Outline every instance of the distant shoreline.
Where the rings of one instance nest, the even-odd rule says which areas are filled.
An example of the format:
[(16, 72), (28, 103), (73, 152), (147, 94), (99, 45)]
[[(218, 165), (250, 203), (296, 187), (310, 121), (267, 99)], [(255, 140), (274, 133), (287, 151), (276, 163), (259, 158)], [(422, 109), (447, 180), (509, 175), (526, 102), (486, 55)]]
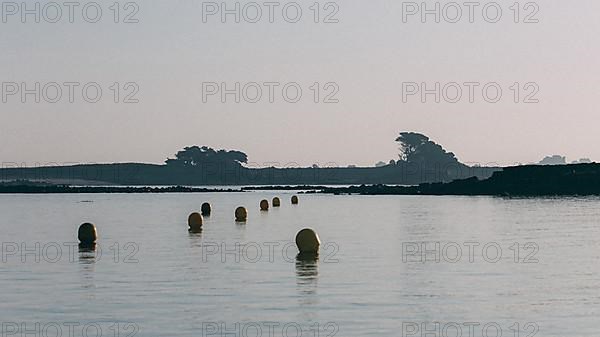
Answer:
[(471, 167), (458, 163), (434, 163), (426, 164), (414, 163), (402, 163), (380, 167), (357, 167), (347, 168), (337, 167), (277, 168), (273, 167), (261, 168), (249, 168), (237, 164), (217, 163), (188, 167), (129, 163), (121, 164), (108, 164), (40, 167), (32, 168), (0, 168), (0, 181), (42, 181), (57, 185), (82, 186), (190, 186), (199, 187), (228, 186), (318, 186), (370, 184), (413, 185), (429, 182), (445, 182), (472, 177), (487, 178), (500, 167)]
[(72, 186), (64, 184), (54, 184), (46, 182), (18, 181), (12, 181), (8, 182), (0, 182), (0, 194), (157, 194), (180, 193), (241, 193), (253, 191), (306, 191), (298, 193), (314, 193), (329, 188), (333, 186), (312, 186), (308, 185), (288, 186), (240, 186), (236, 188), (223, 188), (199, 187), (177, 186)]
[(164, 187), (117, 187), (95, 186), (74, 186), (43, 184), (13, 184), (9, 185), (0, 185), (0, 194), (157, 194), (180, 193), (224, 193), (245, 192), (241, 189), (224, 189), (198, 188), (178, 186)]
[(326, 194), (395, 195), (470, 196), (515, 196), (519, 197), (552, 196), (600, 196), (600, 164), (592, 163), (555, 166), (522, 166), (505, 168), (501, 171), (495, 172), (490, 178), (482, 179), (475, 177), (464, 179), (459, 179), (445, 183), (425, 183), (417, 185), (404, 186), (380, 184), (369, 184), (337, 186), (309, 185), (283, 185), (224, 187), (148, 186), (73, 186), (23, 180), (0, 183), (0, 194), (76, 194), (93, 193), (97, 194), (106, 193), (148, 194), (169, 193), (224, 193), (258, 191), (294, 191), (311, 194), (317, 193)]
[(475, 177), (457, 180), (447, 183), (426, 183), (414, 186), (361, 185), (344, 188), (326, 188), (320, 193), (333, 194), (388, 195), (416, 195), (439, 196), (496, 196), (509, 197), (592, 196), (600, 196), (600, 164), (578, 164), (554, 166), (528, 166), (510, 167), (494, 173), (492, 177), (482, 180)]

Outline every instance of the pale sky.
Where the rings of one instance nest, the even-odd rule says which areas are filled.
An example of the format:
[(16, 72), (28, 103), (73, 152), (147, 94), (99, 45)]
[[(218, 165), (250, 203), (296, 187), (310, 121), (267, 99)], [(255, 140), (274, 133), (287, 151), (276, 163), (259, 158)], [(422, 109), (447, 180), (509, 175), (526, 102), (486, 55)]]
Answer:
[[(132, 16), (138, 23), (121, 22), (137, 9), (123, 0), (117, 21), (107, 2), (101, 2), (102, 16), (97, 23), (86, 23), (82, 14), (83, 1), (75, 10), (71, 24), (67, 6), (59, 23), (49, 23), (57, 14), (49, 6), (37, 24), (33, 15), (22, 16), (4, 2), (0, 27), (0, 69), (3, 99), (0, 103), (0, 162), (5, 163), (92, 163), (133, 162), (160, 163), (186, 145), (200, 145), (245, 151), (255, 165), (319, 164), (368, 165), (397, 158), (398, 147), (394, 140), (401, 131), (422, 132), (455, 154), (462, 162), (507, 164), (537, 162), (547, 155), (560, 154), (572, 161), (584, 157), (600, 162), (600, 113), (596, 105), (600, 83), (600, 21), (598, 0), (546, 0), (525, 8), (527, 1), (520, 2), (519, 23), (515, 23), (514, 1), (496, 1), (503, 14), (497, 23), (485, 22), (495, 17), (493, 6), (485, 17), (481, 12), (487, 1), (474, 8), (474, 23), (469, 23), (469, 9), (465, 6), (459, 23), (435, 22), (435, 15), (428, 15), (424, 24), (417, 13), (403, 22), (403, 7), (408, 10), (408, 3), (395, 0), (346, 0), (333, 2), (340, 10), (330, 17), (339, 23), (322, 23), (337, 8), (320, 1), (319, 22), (315, 23), (314, 1), (276, 2), (272, 24), (269, 20), (269, 8), (262, 5), (263, 15), (258, 24), (245, 21), (256, 16), (251, 6), (238, 24), (233, 16), (209, 15), (203, 23), (203, 2), (188, 0), (166, 1), (138, 0), (139, 12)], [(235, 102), (231, 94), (223, 104), (219, 95), (209, 96), (203, 103), (203, 82), (226, 83), (229, 88), (254, 82), (262, 84), (263, 96), (257, 103)], [(419, 95), (409, 96), (403, 103), (403, 83), (426, 83), (429, 88), (454, 82), (461, 84), (464, 96), (458, 103), (436, 102), (431, 94), (423, 104)], [(21, 92), (11, 95), (12, 83), (25, 83), (30, 90), (56, 81), (63, 88), (62, 100), (51, 104), (54, 88), (50, 85), (38, 104), (31, 93), (22, 104)], [(98, 103), (85, 103), (80, 92), (84, 83), (97, 82), (104, 94)], [(480, 92), (484, 84), (496, 82), (504, 92), (498, 103), (487, 103)], [(287, 103), (280, 92), (285, 83), (298, 83), (304, 95), (297, 103)], [(123, 104), (124, 96), (136, 87), (123, 88), (127, 82), (136, 82), (138, 104)], [(469, 103), (467, 82), (480, 82), (481, 86), (475, 88), (474, 103)], [(338, 86), (337, 103), (324, 104), (322, 100)], [(278, 82), (273, 103), (269, 102), (267, 82)], [(74, 88), (74, 103), (69, 102), (67, 82), (78, 82), (82, 85)], [(304, 10), (297, 24), (284, 21), (294, 18), (294, 3)], [(114, 103), (112, 83), (121, 83), (119, 103)], [(537, 88), (538, 103), (522, 103)], [(314, 103), (314, 82), (320, 83), (319, 103)], [(514, 103), (514, 82), (520, 83), (519, 103)], [(453, 7), (447, 7), (447, 18), (456, 16)], [(86, 19), (94, 19), (94, 7), (90, 7)], [(282, 16), (282, 8), (288, 3), (288, 17)], [(522, 23), (528, 17), (539, 23)], [(252, 87), (247, 96), (256, 96)], [(433, 9), (435, 1), (426, 1)]]

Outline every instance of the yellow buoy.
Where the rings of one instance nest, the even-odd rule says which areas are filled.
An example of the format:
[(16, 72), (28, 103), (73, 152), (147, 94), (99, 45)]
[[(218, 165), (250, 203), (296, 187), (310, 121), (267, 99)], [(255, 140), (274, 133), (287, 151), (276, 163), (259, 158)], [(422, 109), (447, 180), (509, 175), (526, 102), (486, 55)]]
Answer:
[(241, 222), (243, 222), (247, 220), (247, 211), (245, 207), (238, 207), (235, 211), (235, 215), (236, 221)]
[(188, 224), (190, 228), (190, 230), (195, 231), (201, 230), (201, 229), (203, 225), (203, 219), (202, 215), (196, 212), (193, 213), (188, 216)]
[(296, 236), (296, 244), (301, 254), (318, 254), (319, 249), (320, 245), (320, 240), (318, 235), (313, 229), (309, 228), (305, 228), (299, 232)]
[(202, 204), (201, 209), (201, 214), (204, 216), (210, 216), (211, 212), (211, 204), (206, 202)]
[(274, 197), (272, 201), (273, 208), (274, 207), (280, 207), (281, 202), (279, 198), (278, 197)]
[(79, 227), (78, 234), (78, 238), (81, 244), (90, 245), (95, 243), (97, 239), (97, 231), (95, 225), (90, 223), (84, 223)]
[(291, 197), (291, 203), (294, 204), (298, 204), (299, 202), (299, 200), (297, 196), (295, 195)]
[(269, 204), (267, 200), (262, 200), (260, 203), (260, 207), (261, 211), (268, 211), (269, 209)]

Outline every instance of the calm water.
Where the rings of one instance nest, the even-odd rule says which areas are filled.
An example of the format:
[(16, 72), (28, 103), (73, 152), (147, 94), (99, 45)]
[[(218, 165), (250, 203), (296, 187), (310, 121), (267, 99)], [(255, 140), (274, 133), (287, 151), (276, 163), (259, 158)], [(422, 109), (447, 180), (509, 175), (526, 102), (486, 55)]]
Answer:
[[(600, 199), (508, 199), (494, 198), (301, 195), (300, 205), (290, 206), (288, 193), (281, 193), (282, 207), (262, 214), (257, 207), (262, 197), (272, 199), (274, 193), (254, 192), (225, 194), (121, 195), (0, 195), (0, 231), (3, 245), (0, 266), (0, 316), (5, 332), (24, 322), (29, 330), (40, 324), (41, 335), (57, 336), (55, 324), (62, 327), (62, 336), (68, 336), (68, 322), (77, 323), (74, 336), (96, 335), (92, 327), (100, 328), (103, 336), (225, 336), (296, 336), (299, 328), (304, 336), (425, 336), (421, 323), (440, 322), (441, 336), (469, 336), (469, 322), (477, 323), (473, 336), (495, 336), (499, 327), (503, 336), (597, 336), (600, 307)], [(297, 261), (293, 240), (297, 231), (306, 226), (317, 229), (323, 243), (319, 261)], [(98, 227), (100, 238), (96, 253), (73, 248), (79, 223), (93, 221)], [(188, 234), (187, 215), (198, 210), (204, 200), (213, 204), (213, 215), (206, 219), (202, 234)], [(233, 210), (240, 205), (248, 206), (249, 220), (244, 226), (233, 222)], [(425, 241), (425, 256), (412, 252)]]

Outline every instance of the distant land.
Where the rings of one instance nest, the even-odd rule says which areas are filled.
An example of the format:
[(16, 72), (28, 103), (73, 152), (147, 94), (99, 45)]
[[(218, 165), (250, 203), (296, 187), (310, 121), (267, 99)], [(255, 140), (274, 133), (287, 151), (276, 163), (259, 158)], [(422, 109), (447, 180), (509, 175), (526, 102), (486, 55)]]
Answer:
[[(567, 163), (566, 156), (554, 155), (552, 156), (548, 156), (538, 163), (540, 165), (566, 165)], [(593, 162), (589, 159), (587, 158), (583, 158), (576, 161), (574, 161), (570, 164), (582, 164), (591, 163)]]
[(245, 192), (241, 189), (229, 189), (205, 188), (178, 186), (152, 187), (145, 186), (135, 187), (109, 186), (78, 186), (60, 185), (19, 180), (17, 181), (0, 183), (0, 194), (95, 194), (108, 193), (131, 194), (185, 193), (196, 193), (219, 192)]
[(413, 186), (404, 186), (377, 184), (343, 187), (313, 186), (306, 185), (296, 186), (253, 186), (237, 188), (206, 188), (179, 186), (157, 187), (88, 186), (71, 186), (25, 181), (17, 181), (0, 183), (0, 193), (5, 194), (108, 193), (195, 193), (218, 192), (242, 192), (258, 190), (295, 190), (307, 193), (378, 195), (421, 195), (442, 196), (446, 195), (463, 196), (537, 197), (580, 196), (600, 196), (600, 164), (587, 164), (555, 165), (540, 165), (508, 167), (494, 173), (490, 178), (480, 179), (476, 177), (455, 180), (451, 182), (425, 183)]
[[(242, 192), (254, 190), (302, 190), (306, 193), (358, 194), (373, 195), (387, 194), (404, 195), (471, 195), (494, 196), (557, 196), (600, 195), (600, 164), (590, 163), (590, 159), (582, 159), (567, 166), (565, 157), (556, 155), (546, 157), (537, 165), (516, 166), (507, 168), (470, 166), (461, 163), (452, 152), (447, 151), (426, 136), (418, 133), (404, 132), (396, 139), (399, 145), (399, 156), (397, 160), (377, 163), (374, 167), (280, 168), (249, 168), (243, 165), (248, 163), (248, 156), (240, 151), (215, 150), (209, 147), (190, 146), (176, 153), (175, 158), (169, 159), (162, 165), (134, 163), (85, 165), (27, 168), (0, 168), (0, 193), (192, 193), (215, 192)], [(240, 188), (228, 188), (222, 186), (247, 186)]]
[(321, 193), (376, 195), (441, 195), (489, 196), (529, 197), (544, 196), (600, 196), (600, 164), (588, 164), (554, 165), (546, 166), (538, 165), (509, 167), (495, 173), (489, 178), (482, 180), (475, 177), (455, 181), (448, 183), (425, 183), (415, 186), (404, 187), (400, 186), (372, 185), (368, 186), (364, 185), (345, 188), (324, 188)]
[(176, 153), (175, 158), (167, 159), (163, 165), (132, 163), (100, 164), (27, 168), (13, 167), (0, 169), (0, 180), (5, 182), (16, 181), (45, 182), (51, 184), (89, 186), (197, 186), (264, 185), (342, 185), (365, 184), (413, 185), (424, 183), (445, 182), (473, 177), (484, 179), (490, 177), (500, 167), (489, 167), (469, 166), (460, 162), (453, 153), (447, 151), (426, 136), (418, 133), (404, 132), (396, 139), (400, 149), (398, 159), (378, 163), (376, 167), (343, 167), (267, 168), (249, 168), (243, 165), (248, 164), (248, 156), (240, 151), (215, 150), (209, 147), (191, 146)]

